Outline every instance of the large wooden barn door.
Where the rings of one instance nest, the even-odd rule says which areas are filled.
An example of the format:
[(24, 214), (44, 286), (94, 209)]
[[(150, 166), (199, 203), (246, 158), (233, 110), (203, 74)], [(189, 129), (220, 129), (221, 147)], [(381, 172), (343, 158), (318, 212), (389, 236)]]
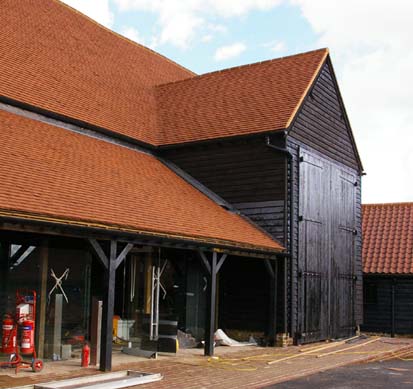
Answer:
[(357, 178), (333, 166), (331, 170), (332, 202), (331, 237), (332, 260), (331, 289), (331, 336), (335, 338), (343, 337), (352, 335), (355, 327), (354, 306), (354, 292), (355, 282), (354, 271), (355, 249), (355, 224), (356, 220), (355, 213), (355, 199), (356, 194), (355, 187)]
[(301, 318), (301, 332), (303, 340), (306, 342), (328, 338), (328, 288), (329, 272), (328, 259), (325, 255), (328, 233), (328, 225), (326, 220), (329, 194), (329, 175), (328, 166), (320, 159), (302, 151), (300, 157), (300, 216), (299, 232), (300, 240), (299, 249), (301, 258), (300, 263), (299, 274), (301, 285), (301, 310), (303, 314)]
[(348, 336), (354, 333), (355, 326), (354, 315), (354, 300), (355, 220), (355, 189), (356, 177), (339, 168), (329, 161), (303, 150), (300, 152), (299, 245), (299, 271), (301, 290), (301, 333), (303, 342)]

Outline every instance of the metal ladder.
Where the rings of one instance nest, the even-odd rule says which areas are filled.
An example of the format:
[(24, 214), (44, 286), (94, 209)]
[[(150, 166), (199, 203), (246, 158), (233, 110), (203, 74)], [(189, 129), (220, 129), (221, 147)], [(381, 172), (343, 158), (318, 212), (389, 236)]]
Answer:
[(161, 282), (161, 277), (166, 267), (168, 261), (166, 258), (162, 266), (160, 266), (161, 260), (159, 257), (158, 266), (152, 266), (152, 278), (151, 301), (150, 328), (150, 340), (158, 341), (159, 333), (159, 308), (160, 292), (162, 289), (163, 295), (164, 300), (167, 294), (167, 293)]
[(159, 308), (160, 286), (160, 282), (161, 270), (159, 266), (152, 266), (152, 277), (151, 300), (150, 325), (150, 340), (158, 340), (159, 332)]

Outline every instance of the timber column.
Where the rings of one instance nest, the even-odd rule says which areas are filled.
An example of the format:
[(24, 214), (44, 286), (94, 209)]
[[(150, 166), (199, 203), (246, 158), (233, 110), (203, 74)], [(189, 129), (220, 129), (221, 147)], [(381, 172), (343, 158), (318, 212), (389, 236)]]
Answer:
[(39, 305), (38, 328), (37, 333), (38, 339), (37, 354), (38, 358), (43, 358), (44, 356), (45, 333), (46, 319), (47, 293), (48, 266), (49, 258), (49, 253), (48, 240), (43, 240), (40, 247), (39, 269), (40, 277), (40, 293), (38, 297)]
[(206, 313), (205, 336), (205, 344), (204, 355), (209, 356), (214, 356), (214, 338), (216, 322), (216, 307), (217, 301), (216, 297), (217, 287), (217, 275), (227, 256), (227, 254), (222, 254), (218, 262), (218, 256), (217, 252), (213, 251), (211, 260), (209, 261), (205, 253), (200, 251), (200, 255), (206, 270), (209, 276), (207, 286), (207, 308)]
[(0, 310), (0, 314), (3, 314), (7, 308), (8, 292), (8, 288), (9, 266), (9, 262), (10, 244), (2, 242), (0, 244)]
[(110, 255), (108, 259), (108, 265), (105, 272), (105, 291), (103, 303), (102, 321), (101, 342), (100, 370), (105, 371), (110, 371), (112, 366), (112, 353), (113, 331), (113, 316), (114, 310), (115, 288), (116, 267), (117, 245), (116, 241), (110, 241)]

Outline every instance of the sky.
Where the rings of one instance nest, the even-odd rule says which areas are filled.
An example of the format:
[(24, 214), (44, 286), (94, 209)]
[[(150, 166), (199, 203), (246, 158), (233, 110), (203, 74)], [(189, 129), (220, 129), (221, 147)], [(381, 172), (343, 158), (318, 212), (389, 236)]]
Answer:
[(363, 203), (413, 201), (413, 1), (409, 0), (182, 0), (63, 0), (68, 4), (109, 28), (160, 53), (199, 74), (220, 69), (266, 60), (324, 47), (329, 48), (338, 81), (366, 174), (363, 179)]

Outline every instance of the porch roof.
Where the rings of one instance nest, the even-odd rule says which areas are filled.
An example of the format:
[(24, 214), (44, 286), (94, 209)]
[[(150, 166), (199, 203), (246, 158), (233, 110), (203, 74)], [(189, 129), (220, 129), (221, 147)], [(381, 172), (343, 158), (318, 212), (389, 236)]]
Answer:
[(97, 226), (114, 230), (194, 241), (265, 252), (280, 252), (284, 248), (268, 235), (240, 216), (224, 209), (172, 171), (154, 156), (14, 114), (0, 110), (0, 217), (17, 216), (38, 220), (89, 227)]

